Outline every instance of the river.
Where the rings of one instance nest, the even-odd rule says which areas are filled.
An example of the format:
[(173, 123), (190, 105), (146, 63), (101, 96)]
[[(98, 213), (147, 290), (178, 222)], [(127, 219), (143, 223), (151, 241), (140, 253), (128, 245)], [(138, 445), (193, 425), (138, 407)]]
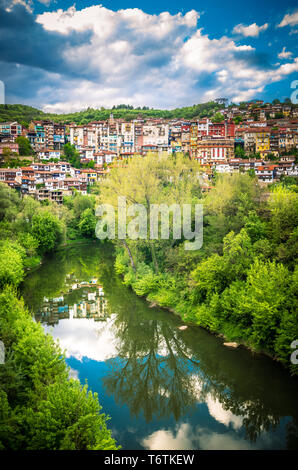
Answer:
[(111, 246), (95, 243), (64, 249), (47, 258), (42, 265), (27, 276), (22, 287), (22, 294), (27, 305), (34, 313), (36, 321), (40, 321), (44, 327), (60, 344), (65, 353), (71, 376), (80, 380), (83, 385), (86, 381), (93, 392), (97, 392), (104, 412), (111, 417), (108, 423), (114, 437), (123, 449), (180, 449), (298, 449), (298, 379), (290, 377), (289, 373), (281, 366), (265, 356), (254, 354), (244, 348), (230, 349), (223, 346), (224, 341), (195, 326), (180, 330), (182, 323), (177, 316), (158, 308), (151, 308), (145, 300), (137, 297), (130, 289), (125, 287), (113, 269), (113, 251)]

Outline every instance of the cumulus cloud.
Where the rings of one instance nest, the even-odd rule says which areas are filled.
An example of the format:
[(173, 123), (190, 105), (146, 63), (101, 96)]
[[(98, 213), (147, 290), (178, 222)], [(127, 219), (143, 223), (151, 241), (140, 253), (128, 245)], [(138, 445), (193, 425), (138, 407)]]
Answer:
[(240, 34), (245, 37), (255, 37), (259, 36), (260, 32), (267, 30), (268, 26), (269, 26), (268, 23), (263, 24), (265, 25), (259, 26), (255, 23), (252, 24), (247, 26), (243, 25), (245, 24), (240, 24), (236, 25), (233, 29), (233, 33), (236, 34)]
[[(58, 340), (62, 350), (66, 351), (66, 357), (73, 357), (80, 361), (84, 358), (102, 362), (107, 360), (117, 355), (117, 348), (116, 341), (113, 334), (113, 318), (107, 320), (107, 322), (100, 323), (90, 319), (81, 318), (79, 319), (61, 319), (52, 331), (50, 327), (46, 327), (46, 331), (50, 331), (55, 340)], [(71, 377), (75, 376), (73, 371)]]
[(286, 47), (284, 46), (282, 50), (278, 55), (278, 58), (282, 59), (286, 59), (292, 56), (292, 52), (288, 51), (286, 51)]
[(298, 11), (297, 9), (294, 13), (290, 14), (286, 14), (282, 20), (277, 26), (279, 27), (292, 26), (296, 26), (298, 23)]
[(229, 427), (230, 423), (235, 430), (242, 428), (243, 418), (244, 417), (234, 414), (230, 411), (225, 409), (220, 402), (216, 399), (214, 400), (209, 394), (206, 399), (206, 403), (208, 407), (209, 413), (214, 419), (220, 423), (224, 424), (225, 426)]
[(143, 439), (141, 443), (144, 448), (148, 450), (190, 450), (194, 449), (207, 450), (250, 450), (258, 447), (250, 443), (243, 438), (232, 432), (221, 433), (206, 429), (200, 426), (193, 427), (188, 423), (181, 423), (173, 429), (159, 429)]
[[(6, 0), (0, 0), (0, 60), (2, 64), (0, 78), (5, 81), (10, 102), (23, 102), (40, 107), (49, 112), (77, 111), (88, 106), (96, 107), (127, 103), (137, 106), (145, 105), (161, 108), (171, 108), (211, 100), (220, 96), (225, 96), (236, 102), (253, 98), (264, 90), (265, 86), (297, 70), (297, 62), (285, 63), (281, 66), (271, 65), (266, 54), (259, 52), (247, 42), (237, 43), (226, 35), (216, 39), (211, 38), (198, 25), (201, 15), (193, 10), (172, 15), (168, 12), (150, 15), (137, 8), (114, 11), (97, 4), (80, 10), (73, 6), (65, 10), (60, 9), (35, 16), (19, 3), (13, 5), (8, 12)], [(266, 24), (262, 26), (255, 25), (258, 29), (265, 28)], [(6, 47), (8, 41), (11, 47)]]

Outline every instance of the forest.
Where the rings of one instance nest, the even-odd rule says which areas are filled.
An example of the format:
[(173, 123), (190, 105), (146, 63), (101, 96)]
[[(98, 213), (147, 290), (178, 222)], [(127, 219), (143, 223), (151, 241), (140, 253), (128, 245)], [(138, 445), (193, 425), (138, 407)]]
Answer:
[(0, 105), (0, 121), (17, 121), (27, 128), (31, 120), (50, 120), (56, 122), (68, 124), (73, 122), (81, 125), (89, 123), (91, 121), (105, 120), (109, 119), (111, 112), (115, 118), (120, 118), (128, 121), (139, 118), (166, 118), (164, 119), (179, 118), (190, 119), (195, 118), (210, 117), (223, 107), (217, 102), (210, 102), (169, 110), (149, 109), (148, 107), (138, 108), (134, 108), (128, 105), (120, 105), (110, 108), (102, 108), (96, 109), (90, 108), (77, 112), (61, 114), (53, 114), (45, 113), (38, 109), (25, 105), (18, 104), (12, 105)]
[[(262, 188), (253, 174), (215, 175), (209, 191), (205, 192), (201, 189), (201, 175), (196, 163), (181, 154), (171, 157), (150, 155), (146, 158), (135, 158), (124, 168), (114, 168), (100, 189), (100, 201), (117, 206), (117, 196), (126, 196), (127, 205), (142, 204), (149, 212), (150, 204), (203, 204), (203, 247), (195, 251), (185, 251), (185, 239), (176, 240), (171, 233), (169, 240), (151, 240), (148, 232), (147, 239), (119, 239), (115, 241), (117, 255), (115, 265), (117, 273), (123, 275), (123, 282), (152, 303), (169, 309), (180, 315), (185, 322), (198, 325), (231, 341), (237, 342), (255, 351), (266, 353), (286, 366), (294, 374), (298, 372), (297, 365), (291, 363), (291, 343), (298, 338), (297, 284), (298, 280), (297, 257), (298, 240), (297, 236), (298, 202), (297, 185), (291, 180)], [(134, 217), (127, 217), (128, 225)]]

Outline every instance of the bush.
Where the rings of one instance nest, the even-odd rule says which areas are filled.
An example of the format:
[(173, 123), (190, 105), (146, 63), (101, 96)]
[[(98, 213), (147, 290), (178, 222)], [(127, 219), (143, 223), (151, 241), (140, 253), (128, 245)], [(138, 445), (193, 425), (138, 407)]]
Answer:
[(106, 425), (107, 417), (100, 413), (101, 408), (98, 402), (97, 395), (88, 391), (87, 386), (82, 387), (78, 381), (68, 379), (69, 372), (60, 349), (55, 343), (51, 335), (45, 333), (41, 325), (33, 321), (30, 314), (25, 308), (22, 300), (18, 300), (12, 288), (5, 288), (0, 295), (0, 335), (5, 345), (8, 359), (0, 369), (0, 449), (42, 450), (47, 449), (55, 450), (62, 449), (80, 450), (97, 449), (118, 449)]

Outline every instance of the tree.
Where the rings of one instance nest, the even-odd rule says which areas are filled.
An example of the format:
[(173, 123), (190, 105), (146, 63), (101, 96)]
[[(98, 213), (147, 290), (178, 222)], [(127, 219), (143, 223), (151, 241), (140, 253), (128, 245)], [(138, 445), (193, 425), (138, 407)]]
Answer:
[(272, 352), (274, 351), (274, 346), (281, 319), (286, 312), (288, 303), (287, 296), (290, 283), (290, 276), (287, 268), (282, 265), (275, 262), (263, 261), (256, 259), (248, 273), (247, 283), (248, 287), (247, 295), (250, 300), (252, 316), (252, 339), (255, 345), (263, 347)]
[(70, 164), (76, 168), (80, 168), (80, 157), (79, 153), (76, 149), (75, 146), (69, 143), (66, 143), (63, 148), (63, 153), (64, 151), (65, 158)]
[(79, 219), (84, 211), (89, 208), (92, 209), (94, 208), (94, 197), (90, 196), (86, 196), (77, 193), (73, 199), (73, 208), (75, 217)]
[(235, 157), (244, 158), (246, 157), (246, 154), (243, 147), (241, 145), (237, 145), (235, 149)]
[(0, 248), (0, 286), (3, 288), (6, 284), (10, 284), (14, 286), (18, 286), (23, 279), (24, 275), (22, 255), (18, 249), (12, 245), (7, 241), (5, 241)]
[(32, 155), (34, 153), (29, 140), (26, 137), (22, 136), (18, 136), (15, 141), (18, 143), (19, 147), (19, 155), (26, 156)]
[[(135, 157), (129, 161), (126, 167), (112, 169), (107, 179), (102, 182), (100, 198), (101, 202), (108, 203), (114, 206), (117, 212), (118, 204), (118, 197), (122, 196), (126, 198), (127, 208), (135, 204), (141, 204), (146, 210), (147, 239), (127, 241), (125, 248), (137, 250), (140, 249), (150, 252), (151, 261), (155, 272), (159, 272), (159, 258), (163, 258), (163, 253), (166, 248), (173, 245), (173, 239), (165, 240), (156, 240), (150, 239), (149, 233), (150, 227), (150, 213), (152, 204), (174, 204), (191, 203), (195, 194), (200, 194), (198, 174), (199, 170), (197, 163), (187, 158), (180, 153), (170, 157), (166, 154), (149, 154), (145, 157)], [(127, 217), (127, 225), (132, 218)], [(120, 238), (119, 243), (123, 243)]]
[(0, 183), (0, 221), (4, 219), (11, 220), (17, 215), (18, 211), (18, 207), (20, 203), (20, 199), (16, 191), (12, 189), (4, 183)]
[(53, 215), (49, 212), (41, 212), (33, 216), (32, 223), (32, 233), (35, 238), (39, 244), (39, 250), (42, 254), (53, 250), (57, 244), (61, 235), (61, 225), (58, 219)]
[(94, 211), (90, 208), (86, 208), (83, 212), (80, 217), (80, 220), (78, 225), (81, 232), (83, 236), (90, 237), (95, 237), (95, 229), (97, 221), (96, 216), (95, 218)]
[(219, 112), (216, 112), (211, 119), (213, 123), (219, 123), (225, 120), (224, 115)]

